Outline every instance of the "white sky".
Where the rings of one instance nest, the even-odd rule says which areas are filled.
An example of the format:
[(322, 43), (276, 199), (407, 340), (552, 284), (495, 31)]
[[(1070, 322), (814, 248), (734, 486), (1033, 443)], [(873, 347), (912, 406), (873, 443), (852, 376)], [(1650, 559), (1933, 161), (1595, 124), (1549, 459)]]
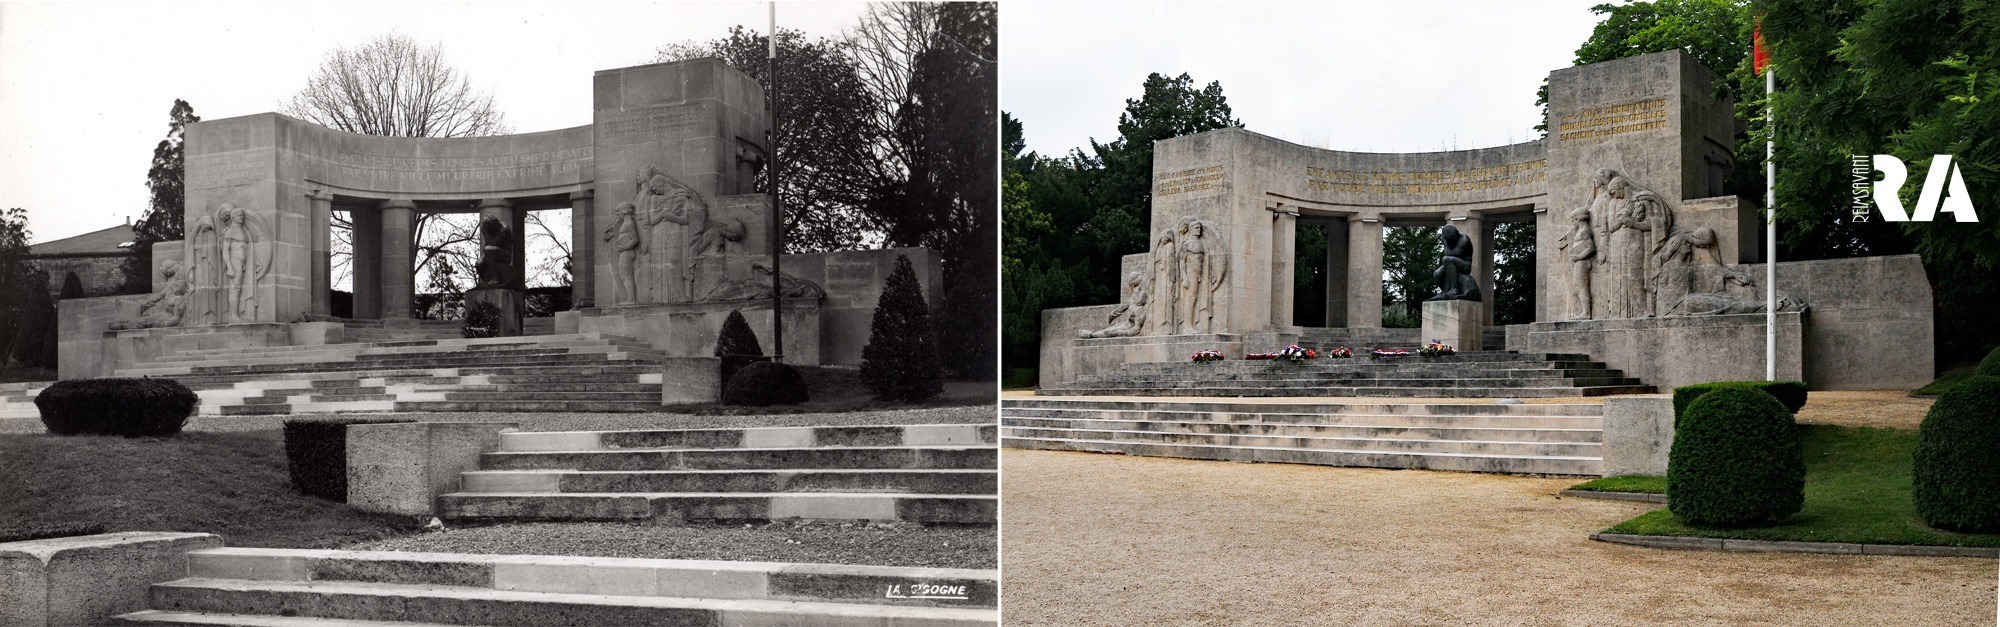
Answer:
[(1147, 73), (1190, 74), (1199, 86), (1219, 80), (1235, 116), (1253, 131), (1308, 145), (1351, 151), (1393, 152), (1465, 149), (1507, 144), (1537, 137), (1536, 92), (1549, 71), (1567, 67), (1599, 18), (1588, 7), (1608, 0), (1449, 1), (1427, 2), (1140, 0), (1003, 0), (1002, 5), (1002, 108), (1023, 122), (1028, 148), (1051, 157), (1117, 137), (1116, 124), (1128, 98), (1138, 98)]
[[(422, 43), (441, 42), (447, 61), (465, 71), (477, 88), (491, 92), (517, 133), (590, 124), (593, 71), (649, 63), (661, 45), (723, 37), (730, 26), (741, 24), (763, 31), (769, 16), (764, 2), (321, 2), (303, 4), (159, 2), (0, 2), (0, 208), (26, 207), (35, 243), (59, 239), (138, 219), (150, 202), (145, 182), (154, 146), (164, 137), (174, 99), (187, 99), (205, 120), (279, 110), (332, 48), (356, 45), (395, 29)], [(840, 36), (866, 8), (859, 2), (780, 2), (779, 25), (815, 36)]]

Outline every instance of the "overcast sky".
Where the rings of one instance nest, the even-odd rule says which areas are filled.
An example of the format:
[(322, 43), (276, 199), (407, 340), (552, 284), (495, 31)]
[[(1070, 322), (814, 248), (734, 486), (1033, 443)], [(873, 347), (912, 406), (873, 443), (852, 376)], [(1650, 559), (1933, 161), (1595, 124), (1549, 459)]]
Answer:
[(1117, 137), (1116, 125), (1126, 99), (1139, 97), (1147, 73), (1189, 74), (1201, 85), (1218, 80), (1236, 117), (1250, 130), (1304, 144), (1350, 151), (1393, 152), (1478, 148), (1528, 140), (1541, 119), (1535, 93), (1549, 71), (1568, 66), (1598, 20), (1588, 7), (1608, 0), (1474, 2), (1122, 0), (1005, 0), (1002, 4), (1002, 108), (1023, 121), (1028, 148), (1049, 156)]
[[(419, 42), (441, 42), (447, 59), (492, 95), (518, 133), (589, 125), (593, 71), (649, 63), (660, 45), (722, 37), (733, 24), (765, 29), (769, 6), (762, 2), (483, 2), (305, 3), (79, 2), (45, 3), (0, 2), (0, 208), (27, 208), (35, 243), (60, 239), (136, 219), (150, 204), (146, 178), (153, 148), (164, 136), (174, 99), (187, 99), (205, 120), (274, 111), (300, 88), (328, 51), (398, 29)], [(779, 3), (779, 25), (817, 36), (839, 36), (866, 8), (859, 2)]]

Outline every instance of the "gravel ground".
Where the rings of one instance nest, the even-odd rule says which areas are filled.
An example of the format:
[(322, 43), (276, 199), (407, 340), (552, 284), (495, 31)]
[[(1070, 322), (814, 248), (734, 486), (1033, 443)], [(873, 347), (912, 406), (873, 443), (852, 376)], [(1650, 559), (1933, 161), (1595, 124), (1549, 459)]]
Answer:
[[(517, 422), (523, 431), (718, 428), (789, 426), (833, 426), (923, 424), (990, 424), (996, 421), (994, 405), (837, 413), (730, 416), (659, 413), (488, 413), (466, 412), (317, 414), (282, 416), (199, 416), (190, 418), (184, 429), (192, 431), (251, 431), (282, 428), (283, 421), (299, 418), (335, 416), (345, 417), (394, 418), (434, 421), (483, 422), (506, 421)], [(40, 433), (45, 429), (38, 419), (0, 419), (0, 433)]]
[(720, 526), (666, 526), (620, 523), (532, 523), (456, 528), (442, 532), (348, 545), (341, 549), (360, 550), (718, 560), (992, 569), (997, 567), (997, 537), (992, 527), (806, 522), (780, 522), (758, 525)]
[(1996, 562), (1989, 559), (1837, 556), (1661, 550), (1593, 542), (1587, 535), (1655, 506), (1554, 496), (1576, 479), (1221, 462), (1007, 449), (1003, 456), (1005, 617), (1009, 625), (1247, 624), (1815, 624), (1991, 625), (1996, 618)]
[(1903, 429), (1916, 429), (1936, 398), (1913, 397), (1903, 391), (1811, 391), (1807, 403), (1795, 417), (1801, 423), (1867, 427), (1881, 427)]

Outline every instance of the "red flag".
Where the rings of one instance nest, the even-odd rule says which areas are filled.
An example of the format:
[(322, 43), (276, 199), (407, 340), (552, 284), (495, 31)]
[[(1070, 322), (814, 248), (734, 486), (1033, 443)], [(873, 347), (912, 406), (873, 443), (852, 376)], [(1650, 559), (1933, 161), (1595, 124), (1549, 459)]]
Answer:
[(1769, 62), (1769, 55), (1765, 47), (1764, 38), (1761, 32), (1761, 18), (1759, 18), (1753, 30), (1753, 73), (1761, 75)]

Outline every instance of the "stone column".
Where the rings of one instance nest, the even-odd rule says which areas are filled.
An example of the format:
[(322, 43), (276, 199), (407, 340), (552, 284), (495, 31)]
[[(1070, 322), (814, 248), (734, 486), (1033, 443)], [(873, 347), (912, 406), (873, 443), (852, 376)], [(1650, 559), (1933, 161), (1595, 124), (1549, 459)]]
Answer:
[(595, 246), (599, 235), (595, 227), (593, 191), (572, 192), (569, 197), (572, 210), (572, 237), (571, 256), (573, 309), (594, 308)]
[[(489, 217), (508, 227), (510, 231), (509, 240), (505, 245), (510, 247), (510, 276), (506, 277), (508, 287), (517, 288), (524, 286), (515, 280), (524, 274), (517, 259), (522, 257), (520, 241), (524, 240), (520, 226), (520, 217), (509, 200), (502, 198), (487, 198), (479, 201), (477, 206), (481, 224)], [(478, 240), (483, 247), (483, 238)]]
[(1379, 213), (1366, 213), (1355, 216), (1348, 224), (1346, 307), (1348, 328), (1381, 328), (1382, 308), (1382, 285), (1383, 223)]
[(1274, 330), (1296, 325), (1293, 319), (1295, 297), (1296, 235), (1298, 214), (1295, 208), (1279, 206), (1272, 208), (1273, 225), (1271, 231), (1271, 298), (1269, 327)]
[(355, 319), (378, 319), (382, 317), (382, 286), (381, 282), (382, 240), (382, 213), (379, 207), (351, 209), (352, 231), (350, 235), (352, 246), (352, 286), (353, 296), (351, 317)]
[(1323, 222), (1327, 244), (1326, 261), (1325, 314), (1324, 327), (1343, 327), (1347, 325), (1348, 248), (1349, 244), (1348, 222), (1343, 219)]
[[(1470, 275), (1478, 285), (1482, 302), (1491, 305), (1493, 296), (1492, 292), (1494, 267), (1492, 248), (1492, 239), (1487, 222), (1480, 212), (1450, 216), (1448, 223), (1457, 227), (1461, 233), (1469, 238), (1473, 245), (1472, 264)], [(1492, 307), (1484, 307), (1481, 324), (1490, 326)]]
[(331, 213), (332, 194), (324, 190), (313, 190), (307, 193), (311, 205), (308, 217), (310, 233), (310, 274), (308, 280), (310, 295), (308, 313), (318, 316), (331, 315)]
[(412, 263), (414, 244), (412, 237), (415, 203), (408, 199), (390, 199), (381, 202), (380, 251), (381, 318), (406, 320), (413, 318), (414, 274)]

